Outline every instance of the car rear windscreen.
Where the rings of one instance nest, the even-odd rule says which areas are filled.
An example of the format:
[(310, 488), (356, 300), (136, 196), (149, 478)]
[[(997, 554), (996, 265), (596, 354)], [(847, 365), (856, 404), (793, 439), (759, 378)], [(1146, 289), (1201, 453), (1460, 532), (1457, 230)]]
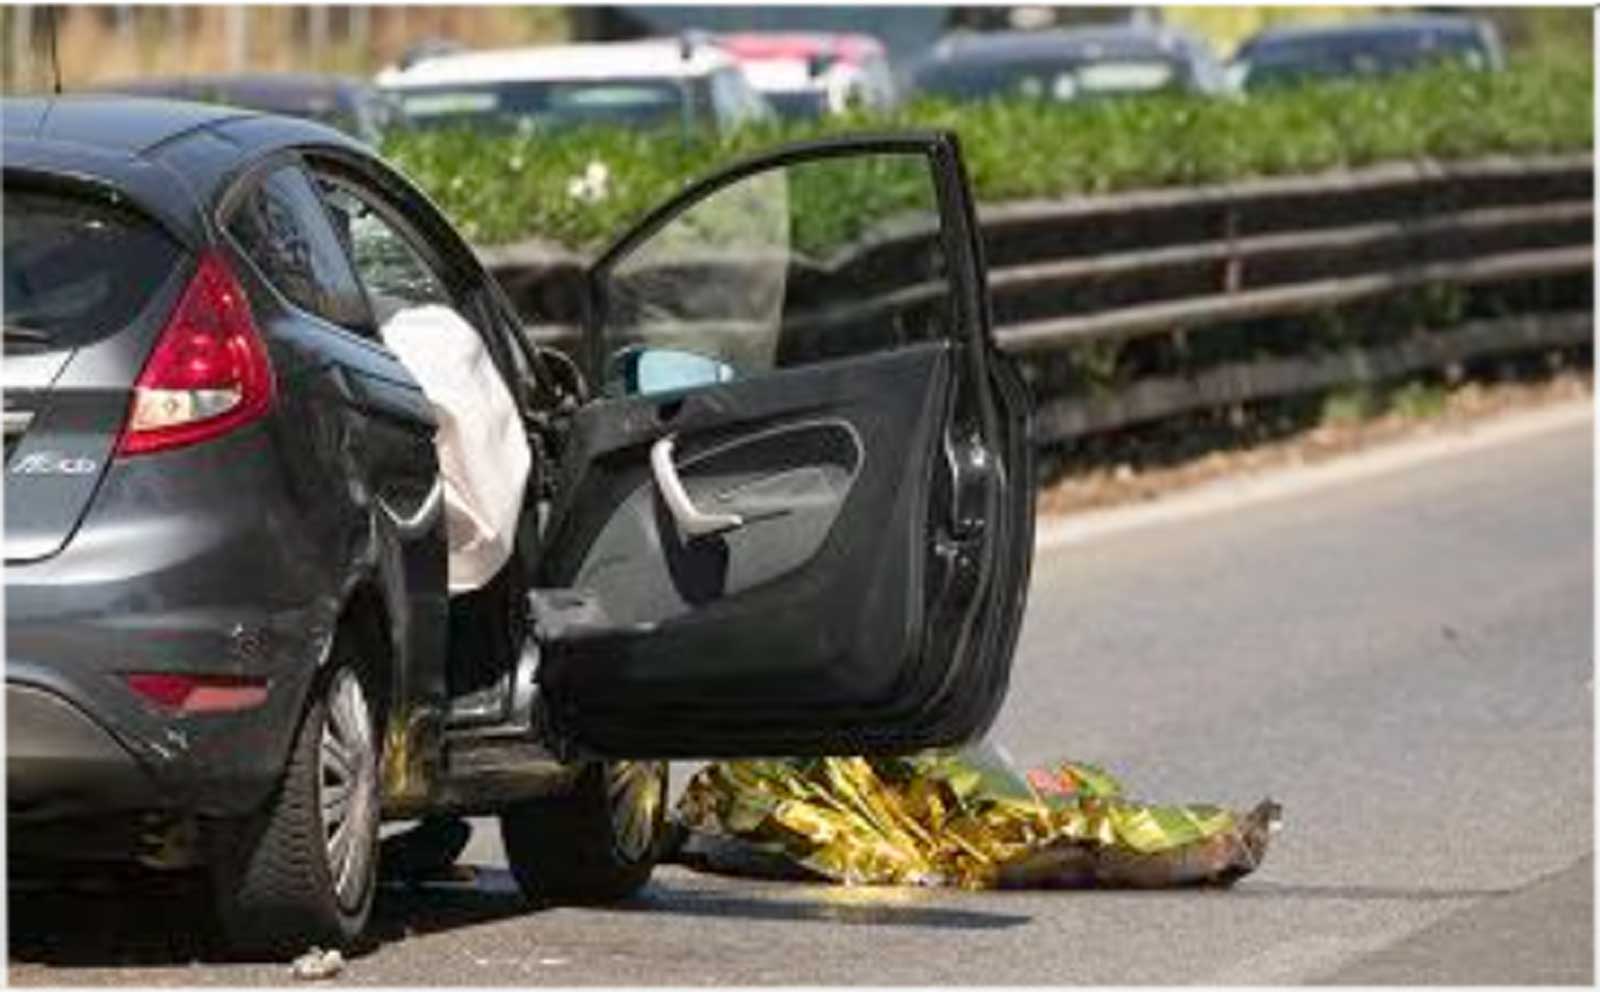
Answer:
[(1387, 33), (1366, 32), (1257, 43), (1242, 52), (1239, 61), (1247, 67), (1244, 82), (1248, 89), (1325, 78), (1393, 74), (1421, 69), (1455, 59), (1473, 69), (1492, 68), (1491, 57), (1475, 34), (1467, 32), (1396, 31)]
[(762, 95), (780, 117), (793, 120), (809, 120), (824, 117), (828, 109), (827, 93), (820, 89), (796, 89), (798, 90), (763, 91)]
[(634, 79), (621, 77), (598, 80), (564, 80), (428, 86), (395, 91), (408, 123), (416, 128), (469, 127), (494, 130), (561, 129), (582, 125), (651, 126), (676, 125), (683, 122), (686, 100), (694, 102), (693, 112), (699, 112), (704, 83), (661, 78)]
[(80, 347), (106, 337), (132, 322), (182, 259), (183, 249), (150, 221), (133, 212), (86, 198), (7, 186), (3, 202), (3, 293), (0, 297), (8, 348), (33, 344), (54, 349)]
[(1132, 95), (1155, 92), (1180, 86), (1185, 78), (1178, 64), (1168, 59), (1151, 57), (1097, 59), (1061, 58), (955, 61), (929, 64), (917, 73), (914, 83), (916, 91), (947, 99), (974, 100), (1014, 97), (1065, 102), (1086, 97)]

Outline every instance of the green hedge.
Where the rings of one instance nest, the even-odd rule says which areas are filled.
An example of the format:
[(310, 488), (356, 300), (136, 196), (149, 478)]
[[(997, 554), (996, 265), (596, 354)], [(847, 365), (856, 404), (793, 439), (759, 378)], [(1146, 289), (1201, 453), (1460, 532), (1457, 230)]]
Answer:
[[(780, 142), (864, 130), (941, 127), (959, 132), (978, 197), (985, 201), (1056, 197), (1142, 187), (1195, 184), (1410, 159), (1452, 159), (1499, 153), (1534, 153), (1593, 148), (1593, 68), (1590, 58), (1550, 58), (1520, 61), (1501, 74), (1446, 68), (1388, 81), (1326, 84), (1235, 100), (1209, 100), (1176, 95), (1069, 105), (1009, 101), (963, 106), (924, 102), (881, 116), (860, 115), (807, 124), (751, 127), (726, 136), (596, 129), (546, 136), (478, 136), (463, 131), (394, 134), (383, 151), (426, 189), (477, 244), (496, 244), (535, 236), (580, 249), (594, 248), (688, 180)], [(591, 203), (569, 194), (569, 183), (598, 160), (610, 173), (604, 198)], [(859, 212), (848, 197), (834, 197), (821, 206), (846, 218)]]

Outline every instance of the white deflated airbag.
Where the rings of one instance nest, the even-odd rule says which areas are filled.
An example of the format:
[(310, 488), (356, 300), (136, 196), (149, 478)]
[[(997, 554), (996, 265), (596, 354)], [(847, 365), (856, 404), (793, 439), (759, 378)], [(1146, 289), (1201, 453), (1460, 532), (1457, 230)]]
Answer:
[(396, 312), (379, 330), (383, 341), (418, 381), (439, 422), (435, 445), (444, 489), (448, 553), (448, 590), (454, 595), (480, 588), (499, 572), (511, 554), (531, 461), (529, 445), (513, 398), (498, 372), (477, 330), (455, 311), (443, 305), (425, 305)]

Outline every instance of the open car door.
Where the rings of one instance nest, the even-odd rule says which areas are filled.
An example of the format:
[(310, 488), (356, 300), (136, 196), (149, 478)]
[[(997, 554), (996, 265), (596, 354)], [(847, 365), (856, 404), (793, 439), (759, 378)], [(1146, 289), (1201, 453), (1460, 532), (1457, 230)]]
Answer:
[(541, 555), (535, 611), (542, 651), (538, 679), (551, 739), (574, 755), (639, 758), (886, 753), (961, 742), (986, 730), (1003, 700), (1031, 562), (1033, 499), (1025, 391), (1010, 362), (994, 348), (974, 213), (957, 143), (951, 134), (837, 139), (790, 148), (740, 164), (695, 185), (652, 214), (601, 258), (589, 273), (588, 372), (604, 393), (575, 413)]

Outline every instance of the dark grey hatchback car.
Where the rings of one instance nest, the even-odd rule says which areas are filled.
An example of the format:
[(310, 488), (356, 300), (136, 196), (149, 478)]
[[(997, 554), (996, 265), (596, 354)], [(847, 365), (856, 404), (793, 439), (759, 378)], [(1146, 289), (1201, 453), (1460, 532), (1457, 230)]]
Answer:
[[(8, 830), (12, 868), (56, 861), (125, 861), (209, 872), (225, 937), (237, 949), (276, 954), (352, 942), (362, 932), (375, 894), (379, 822), (448, 812), (499, 816), (512, 871), (528, 895), (551, 902), (617, 899), (644, 883), (661, 850), (669, 757), (898, 752), (970, 739), (990, 724), (1004, 696), (1032, 550), (1027, 401), (1014, 370), (994, 346), (973, 211), (955, 139), (939, 133), (866, 137), (782, 149), (692, 185), (628, 232), (585, 274), (586, 328), (576, 359), (533, 344), (503, 294), (438, 210), (366, 147), (317, 124), (215, 107), (129, 98), (75, 97), (4, 101), (4, 379)], [(533, 458), (510, 561), (482, 587), (453, 593), (447, 578), (448, 494), (435, 441), (441, 412), (380, 334), (389, 315), (412, 304), (450, 307), (471, 325), (514, 400)], [(846, 218), (816, 206), (847, 191), (863, 205)]]

